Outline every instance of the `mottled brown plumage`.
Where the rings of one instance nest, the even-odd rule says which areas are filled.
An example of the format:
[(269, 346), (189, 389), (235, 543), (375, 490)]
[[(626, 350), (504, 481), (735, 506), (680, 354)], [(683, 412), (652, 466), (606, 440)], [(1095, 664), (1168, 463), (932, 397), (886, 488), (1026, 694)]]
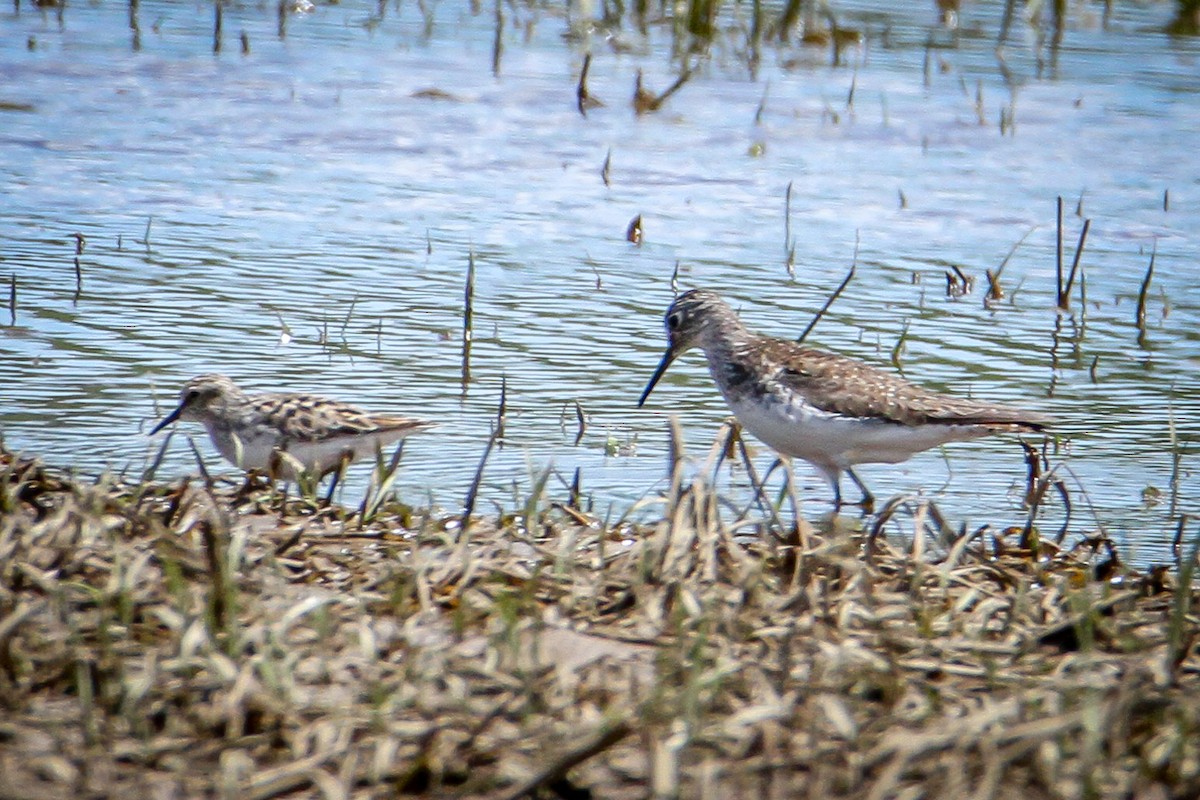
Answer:
[(895, 463), (936, 445), (1003, 432), (1040, 431), (1051, 422), (1047, 417), (1023, 410), (929, 391), (861, 361), (751, 332), (716, 292), (701, 289), (684, 292), (672, 303), (665, 316), (669, 347), (638, 403), (640, 407), (675, 358), (695, 346), (704, 350), (713, 377), (734, 414), (748, 430), (779, 452), (811, 462), (827, 477), (840, 504), (839, 476), (844, 470), (869, 494), (850, 468), (856, 463)]
[(948, 424), (990, 425), (1025, 430), (1041, 430), (1049, 420), (1044, 417), (1019, 409), (933, 392), (856, 359), (800, 346), (790, 342), (755, 334), (755, 341), (761, 349), (760, 360), (774, 372), (774, 379), (803, 396), (817, 408), (851, 417), (878, 418), (905, 425)]

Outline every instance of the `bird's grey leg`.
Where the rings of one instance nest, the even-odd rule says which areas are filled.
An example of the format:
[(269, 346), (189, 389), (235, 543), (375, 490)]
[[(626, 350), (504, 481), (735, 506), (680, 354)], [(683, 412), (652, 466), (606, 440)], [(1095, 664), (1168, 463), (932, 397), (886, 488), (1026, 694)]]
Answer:
[(831, 465), (816, 464), (817, 469), (825, 478), (830, 486), (833, 493), (833, 504), (835, 513), (839, 510), (843, 504), (842, 496), (840, 488), (840, 469)]
[(344, 476), (347, 468), (353, 459), (353, 451), (349, 450), (343, 452), (336, 467), (331, 471), (333, 475), (324, 504), (326, 507), (331, 506), (336, 488)]
[(875, 497), (853, 470), (852, 468), (846, 466), (845, 471), (850, 477), (862, 493), (862, 498), (859, 504), (863, 509), (864, 513), (872, 513), (874, 508)]
[(333, 471), (328, 491), (324, 500), (323, 505), (327, 507), (331, 506), (337, 487), (344, 473), (344, 469), (339, 468)]

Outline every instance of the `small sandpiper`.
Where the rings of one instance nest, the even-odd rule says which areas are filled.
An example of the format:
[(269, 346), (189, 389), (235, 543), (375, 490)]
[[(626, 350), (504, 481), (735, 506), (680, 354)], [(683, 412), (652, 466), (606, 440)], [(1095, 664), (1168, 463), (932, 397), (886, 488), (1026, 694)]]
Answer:
[(201, 422), (205, 426), (214, 445), (225, 459), (244, 470), (265, 472), (272, 477), (295, 481), (302, 473), (320, 477), (413, 433), (433, 427), (435, 423), (423, 420), (369, 413), (340, 402), (309, 394), (275, 393), (248, 395), (229, 378), (222, 375), (209, 374), (193, 378), (183, 387), (178, 407), (150, 431), (152, 435), (178, 420)]
[(841, 507), (840, 475), (846, 471), (863, 492), (863, 508), (871, 508), (873, 497), (851, 468), (858, 463), (900, 463), (921, 451), (950, 442), (970, 440), (1002, 432), (1038, 432), (1051, 423), (1050, 418), (1024, 410), (935, 393), (853, 358), (812, 349), (791, 341), (757, 334), (747, 329), (727, 303), (714, 291), (698, 289), (684, 292), (670, 305), (664, 318), (669, 347), (637, 404), (641, 406), (675, 359), (694, 346), (704, 350), (710, 372), (733, 414), (746, 429), (779, 453), (808, 461), (823, 474), (833, 489), (835, 507)]

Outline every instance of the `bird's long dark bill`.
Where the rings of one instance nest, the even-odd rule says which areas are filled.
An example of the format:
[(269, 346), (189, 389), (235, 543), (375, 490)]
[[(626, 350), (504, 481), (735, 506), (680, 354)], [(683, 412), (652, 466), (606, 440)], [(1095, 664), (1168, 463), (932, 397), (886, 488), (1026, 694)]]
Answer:
[(668, 349), (665, 353), (657, 368), (641, 396), (638, 402), (638, 407), (641, 407), (651, 392), (673, 362), (675, 360), (676, 354), (672, 349)]
[(183, 412), (184, 408), (184, 404), (180, 404), (174, 411), (159, 423), (151, 430), (149, 435), (155, 435), (164, 428), (178, 420)]

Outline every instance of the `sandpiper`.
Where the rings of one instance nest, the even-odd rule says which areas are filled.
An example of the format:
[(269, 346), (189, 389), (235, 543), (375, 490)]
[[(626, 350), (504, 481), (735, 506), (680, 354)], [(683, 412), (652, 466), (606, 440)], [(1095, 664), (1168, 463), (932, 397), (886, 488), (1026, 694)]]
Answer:
[(229, 378), (223, 375), (209, 374), (193, 378), (182, 388), (178, 407), (150, 431), (152, 435), (178, 420), (201, 422), (205, 426), (214, 445), (224, 458), (242, 469), (265, 472), (273, 477), (296, 480), (302, 473), (320, 477), (365, 455), (373, 455), (377, 449), (436, 424), (423, 420), (368, 413), (347, 404), (313, 395), (293, 393), (271, 393), (248, 395)]
[(835, 506), (841, 506), (840, 475), (846, 471), (863, 492), (863, 507), (871, 508), (873, 497), (851, 467), (861, 463), (899, 463), (926, 449), (954, 441), (963, 441), (1003, 432), (1037, 432), (1052, 422), (1048, 417), (1020, 409), (955, 397), (926, 390), (856, 359), (808, 348), (795, 342), (757, 334), (748, 329), (724, 300), (712, 290), (696, 289), (681, 293), (665, 312), (668, 349), (638, 402), (639, 408), (676, 358), (694, 346), (704, 350), (711, 374), (733, 414), (745, 428), (777, 452), (805, 460), (819, 470), (832, 486)]

